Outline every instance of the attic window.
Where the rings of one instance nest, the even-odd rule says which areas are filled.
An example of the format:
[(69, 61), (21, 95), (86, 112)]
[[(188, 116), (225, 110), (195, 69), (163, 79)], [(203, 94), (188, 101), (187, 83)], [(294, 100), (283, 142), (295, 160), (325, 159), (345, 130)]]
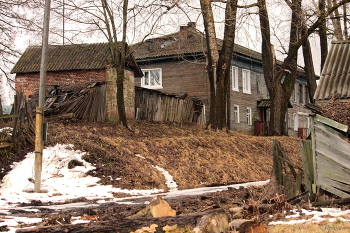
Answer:
[(160, 46), (160, 48), (165, 48), (177, 41), (177, 39), (175, 38), (170, 39), (172, 40), (167, 40), (163, 42)]

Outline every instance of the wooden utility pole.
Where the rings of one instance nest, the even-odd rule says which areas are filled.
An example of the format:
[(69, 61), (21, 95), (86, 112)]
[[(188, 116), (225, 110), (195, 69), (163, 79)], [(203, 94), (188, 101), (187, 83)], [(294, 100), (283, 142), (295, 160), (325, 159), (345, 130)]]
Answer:
[(42, 168), (43, 142), (43, 132), (44, 112), (45, 96), (46, 82), (47, 60), (48, 39), (49, 33), (50, 9), (51, 0), (45, 0), (45, 7), (43, 28), (42, 45), (42, 53), (40, 71), (39, 96), (39, 105), (36, 109), (36, 119), (35, 142), (35, 159), (34, 168), (35, 172), (34, 183), (34, 192), (41, 192), (41, 174)]

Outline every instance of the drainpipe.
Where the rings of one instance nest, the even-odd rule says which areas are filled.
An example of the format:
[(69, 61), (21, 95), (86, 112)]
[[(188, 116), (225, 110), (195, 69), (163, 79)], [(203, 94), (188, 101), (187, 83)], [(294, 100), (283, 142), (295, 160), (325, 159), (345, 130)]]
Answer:
[(45, 96), (46, 82), (47, 60), (48, 39), (49, 33), (50, 7), (51, 0), (45, 0), (45, 7), (43, 28), (42, 45), (42, 53), (40, 70), (39, 97), (39, 105), (36, 109), (36, 119), (35, 142), (35, 153), (34, 172), (35, 170), (34, 179), (34, 192), (41, 192), (41, 174), (42, 168), (43, 142), (43, 130), (44, 112)]

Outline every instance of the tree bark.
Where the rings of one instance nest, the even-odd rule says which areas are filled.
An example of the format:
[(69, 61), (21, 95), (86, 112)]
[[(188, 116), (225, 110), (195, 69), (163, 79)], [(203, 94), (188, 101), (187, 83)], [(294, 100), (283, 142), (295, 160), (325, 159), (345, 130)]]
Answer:
[(227, 109), (231, 106), (227, 106), (228, 88), (230, 81), (230, 77), (231, 63), (233, 55), (234, 47), (235, 36), (236, 22), (237, 4), (237, 0), (228, 0), (226, 7), (225, 14), (225, 24), (223, 45), (220, 54), (218, 62), (217, 71), (217, 80), (216, 111), (216, 128), (222, 129), (227, 127)]
[(314, 70), (313, 60), (312, 55), (311, 48), (309, 40), (307, 40), (303, 45), (304, 68), (304, 70), (306, 74), (307, 83), (308, 87), (308, 96), (309, 100), (311, 103), (315, 103), (315, 101), (313, 97), (317, 87), (316, 80), (316, 76)]
[(214, 19), (210, 0), (200, 0), (206, 34), (207, 54), (207, 70), (210, 86), (210, 113), (209, 124), (214, 128), (222, 129), (227, 127), (228, 122), (227, 117), (227, 110), (229, 101), (227, 101), (229, 89), (229, 85), (231, 62), (233, 54), (235, 33), (237, 6), (237, 0), (228, 0), (226, 4), (225, 15), (225, 24), (223, 44), (219, 55), (219, 52), (215, 30)]
[(323, 20), (319, 27), (320, 49), (321, 47), (321, 73), (323, 68), (328, 52), (328, 48), (327, 33), (327, 29), (325, 17), (326, 17), (325, 10), (325, 0), (319, 0), (320, 18)]
[(211, 0), (200, 0), (201, 9), (203, 17), (205, 31), (207, 51), (207, 58), (206, 56), (207, 63), (206, 68), (209, 81), (210, 89), (210, 111), (208, 125), (215, 125), (216, 100), (216, 68), (219, 56), (214, 22), (214, 18), (211, 5)]
[[(332, 13), (331, 14), (331, 19), (333, 26), (333, 30), (334, 30), (333, 34), (337, 41), (338, 40), (343, 40), (343, 34), (341, 26), (341, 24), (340, 20), (341, 20), (338, 9), (337, 9)], [(332, 6), (336, 4), (337, 3), (333, 0), (327, 0), (327, 4), (330, 6)]]

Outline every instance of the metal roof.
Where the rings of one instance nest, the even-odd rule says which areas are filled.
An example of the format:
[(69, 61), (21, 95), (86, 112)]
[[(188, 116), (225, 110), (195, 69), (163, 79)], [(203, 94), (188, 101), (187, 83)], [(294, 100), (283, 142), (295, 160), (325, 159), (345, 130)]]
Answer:
[[(271, 106), (271, 100), (269, 99), (264, 99), (257, 101), (257, 107), (260, 108), (270, 108)], [(288, 104), (288, 108), (293, 108), (292, 104), (289, 102)]]
[(318, 84), (314, 97), (315, 100), (322, 100), (331, 99), (334, 95), (338, 98), (343, 99), (350, 98), (350, 41), (333, 41), (330, 50), (328, 54), (321, 74), (319, 86)]

